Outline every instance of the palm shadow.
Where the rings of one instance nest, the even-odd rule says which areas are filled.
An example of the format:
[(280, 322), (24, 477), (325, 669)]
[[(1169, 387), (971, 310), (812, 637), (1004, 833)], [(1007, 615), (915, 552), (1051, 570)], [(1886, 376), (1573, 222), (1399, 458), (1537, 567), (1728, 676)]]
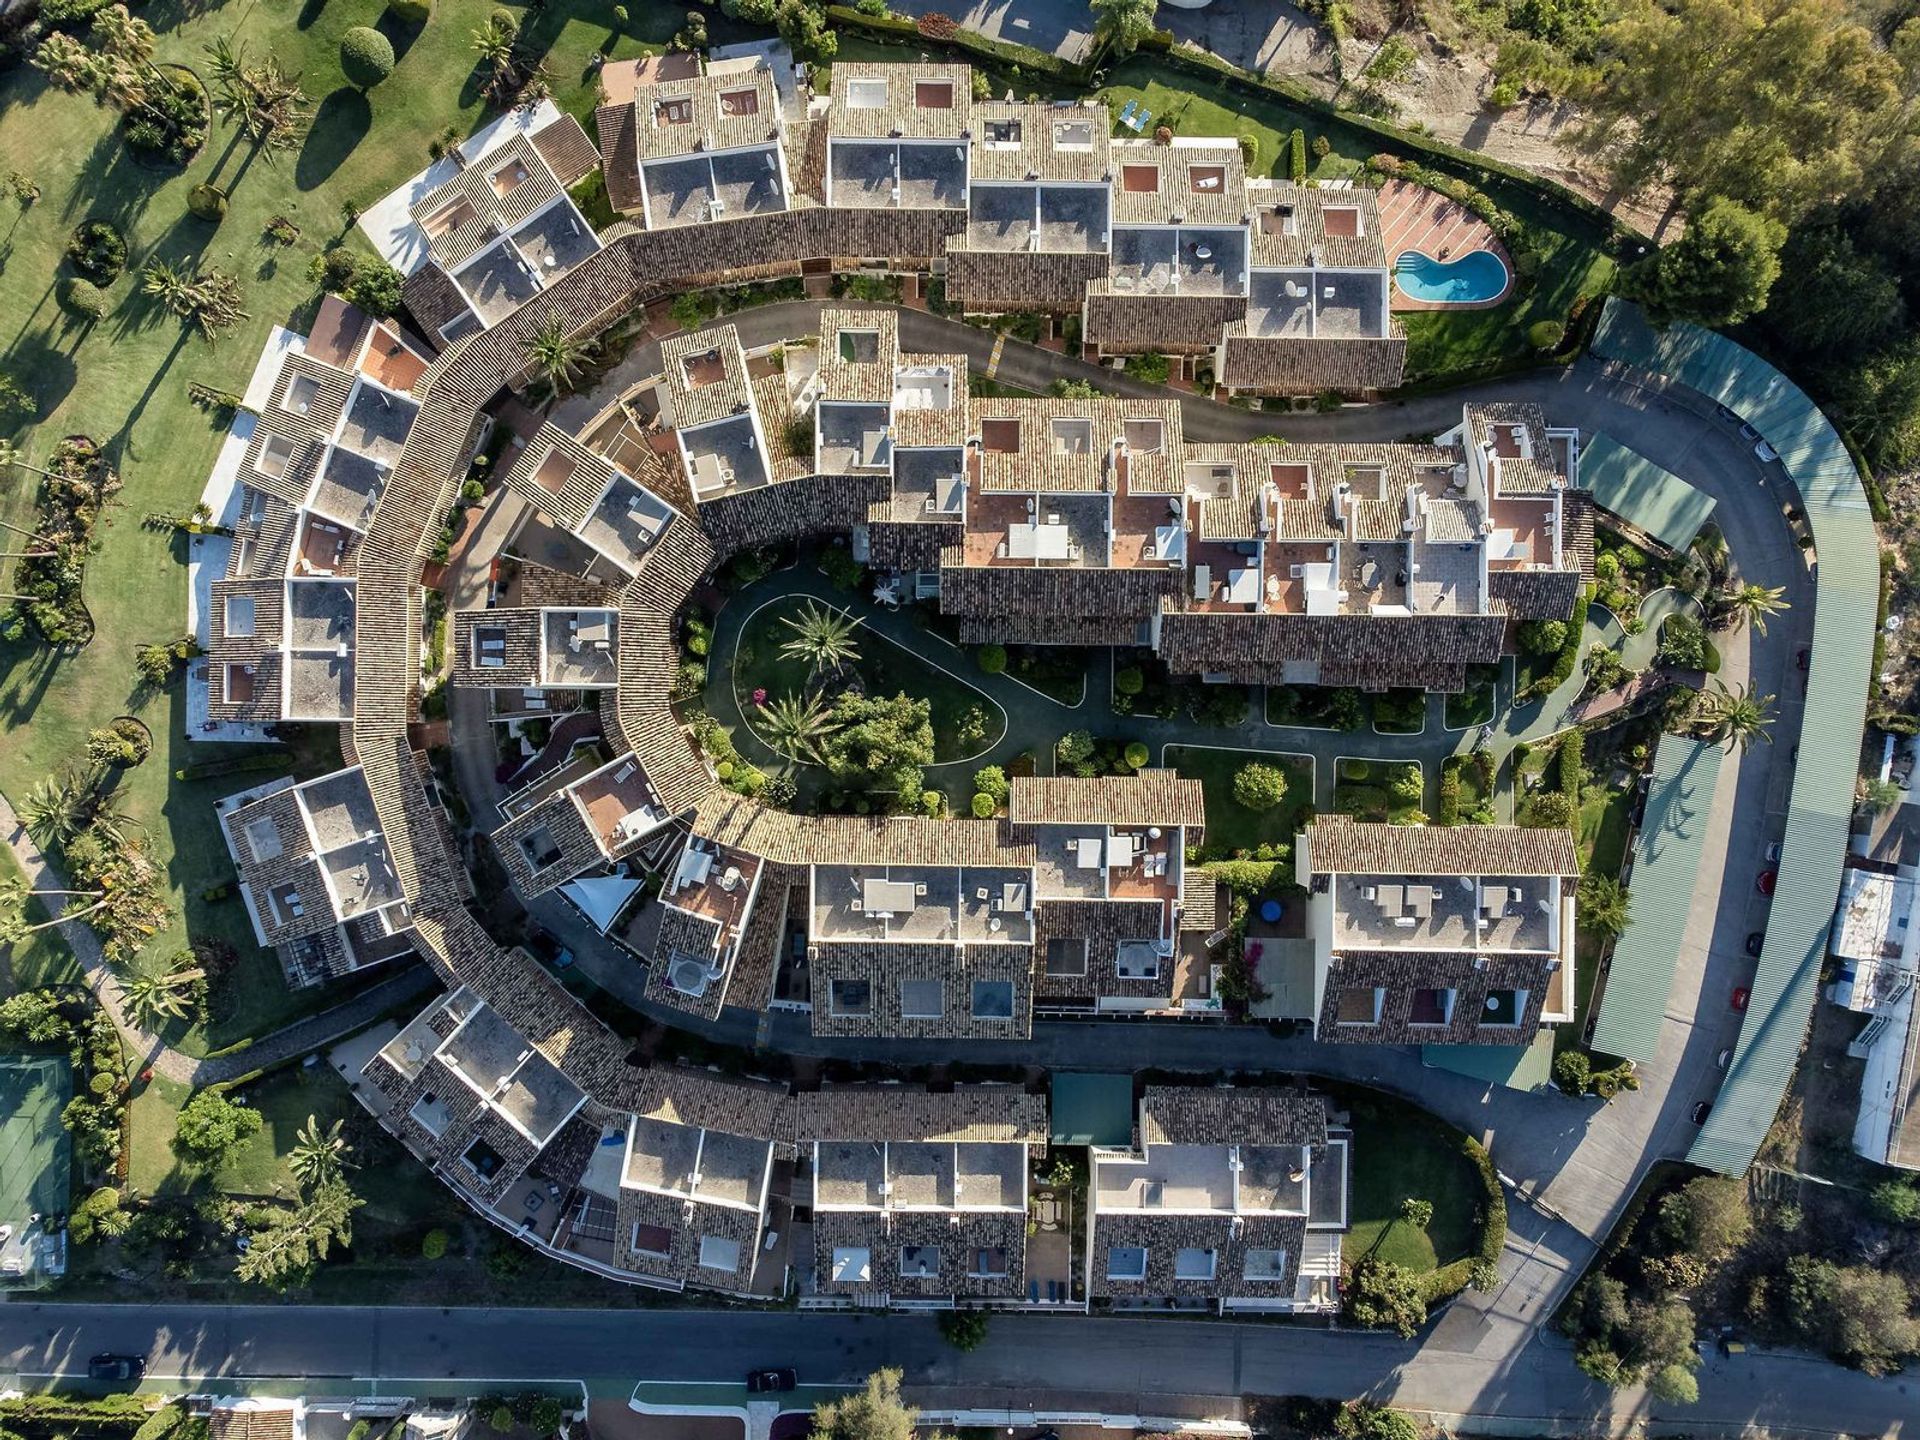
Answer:
[(310, 191), (325, 183), (370, 131), (372, 120), (371, 104), (364, 93), (348, 85), (329, 93), (316, 110), (307, 138), (295, 164), (294, 179), (298, 190)]

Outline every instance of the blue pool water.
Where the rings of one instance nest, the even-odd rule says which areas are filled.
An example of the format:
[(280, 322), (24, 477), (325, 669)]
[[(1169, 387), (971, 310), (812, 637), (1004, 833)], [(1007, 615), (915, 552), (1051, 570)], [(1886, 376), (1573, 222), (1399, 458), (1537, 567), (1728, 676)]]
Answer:
[(1396, 283), (1402, 292), (1413, 299), (1439, 304), (1468, 304), (1493, 300), (1507, 287), (1508, 279), (1506, 267), (1498, 256), (1482, 249), (1444, 262), (1417, 252), (1407, 252), (1398, 261), (1395, 272)]

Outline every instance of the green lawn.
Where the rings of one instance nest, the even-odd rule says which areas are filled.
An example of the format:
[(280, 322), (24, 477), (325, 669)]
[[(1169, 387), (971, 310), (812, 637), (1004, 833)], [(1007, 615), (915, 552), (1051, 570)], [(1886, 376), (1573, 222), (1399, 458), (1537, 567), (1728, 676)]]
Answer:
[[(41, 930), (11, 945), (0, 945), (0, 996), (52, 984), (79, 983), (82, 977), (79, 966), (65, 942), (52, 930)], [(0, 846), (0, 885), (24, 885), (26, 879), (10, 851)], [(38, 924), (49, 918), (40, 901), (31, 901), (27, 908), (27, 923)]]
[[(1353, 1123), (1349, 1209), (1350, 1229), (1344, 1253), (1354, 1261), (1370, 1253), (1420, 1273), (1469, 1255), (1475, 1247), (1475, 1206), (1480, 1190), (1479, 1179), (1459, 1148), (1460, 1136), (1442, 1121), (1415, 1106), (1371, 1091), (1339, 1089), (1336, 1096), (1348, 1109)], [(1423, 1232), (1397, 1217), (1406, 1198), (1425, 1198), (1435, 1207), (1432, 1220)]]
[(1487, 723), (1493, 719), (1496, 700), (1496, 678), (1499, 672), (1497, 666), (1469, 666), (1469, 683), (1465, 690), (1448, 694), (1445, 703), (1444, 724), (1451, 729), (1462, 729)]
[[(449, 125), (468, 133), (485, 117), (472, 81), (471, 8), (443, 4), (418, 36), (401, 38), (396, 74), (364, 99), (342, 85), (337, 45), (347, 27), (381, 20), (385, 0), (338, 0), (294, 10), (213, 0), (201, 5), (144, 12), (158, 30), (157, 60), (197, 63), (208, 40), (229, 33), (301, 75), (316, 115), (305, 149), (272, 161), (252, 155), (223, 121), (184, 173), (147, 170), (117, 143), (114, 112), (52, 89), (24, 63), (0, 75), (0, 154), (39, 183), (43, 196), (29, 210), (0, 213), (0, 270), (10, 302), (0, 317), (0, 365), (34, 395), (39, 412), (18, 441), (37, 460), (65, 433), (92, 434), (114, 458), (126, 483), (87, 569), (86, 595), (98, 632), (84, 652), (57, 656), (0, 641), (0, 790), (17, 800), (28, 785), (76, 757), (87, 730), (129, 710), (148, 722), (157, 737), (153, 758), (126, 778), (125, 807), (146, 829), (172, 890), (176, 921), (148, 950), (154, 964), (194, 939), (225, 939), (241, 954), (211, 1030), (177, 1036), (181, 1048), (200, 1053), (267, 1030), (325, 1002), (318, 992), (289, 996), (272, 957), (256, 950), (238, 898), (208, 905), (201, 893), (233, 878), (210, 806), (239, 782), (174, 783), (173, 771), (217, 752), (186, 739), (183, 693), (137, 694), (130, 660), (135, 645), (185, 630), (185, 543), (141, 525), (144, 515), (190, 510), (209, 474), (223, 433), (186, 396), (189, 380), (236, 391), (244, 384), (272, 324), (301, 322), (316, 297), (306, 269), (323, 244), (342, 233), (342, 203), (370, 204), (427, 162), (426, 144)], [(148, 258), (221, 265), (242, 277), (250, 319), (209, 348), (139, 299), (134, 271)], [(73, 326), (54, 301), (62, 252), (72, 228), (95, 216), (112, 220), (128, 235), (129, 269), (110, 291), (111, 313), (91, 326)], [(598, 0), (555, 0), (527, 21), (528, 39), (546, 53), (558, 103), (578, 115), (591, 111), (595, 86), (588, 58), (611, 38)], [(673, 8), (635, 6), (636, 31), (611, 45), (616, 57), (659, 46), (679, 22)], [(185, 213), (188, 189), (208, 179), (231, 189), (230, 213), (216, 230)], [(21, 524), (37, 499), (29, 475), (0, 488), (0, 520)], [(290, 250), (263, 244), (263, 223), (274, 215), (290, 217), (303, 233)], [(16, 974), (55, 973), (37, 942), (14, 960)], [(716, 11), (710, 22), (716, 41), (735, 36)]]
[[(1308, 758), (1189, 746), (1169, 746), (1165, 763), (1182, 775), (1203, 781), (1208, 824), (1206, 848), (1210, 856), (1225, 857), (1263, 845), (1292, 844), (1301, 826), (1310, 818), (1313, 800), (1312, 764)], [(1277, 765), (1285, 771), (1289, 783), (1282, 804), (1266, 811), (1251, 811), (1233, 798), (1234, 773), (1251, 760)]]
[(1401, 821), (1420, 809), (1420, 805), (1401, 802), (1392, 792), (1393, 783), (1409, 772), (1420, 773), (1421, 767), (1417, 761), (1393, 762), (1348, 759), (1338, 762), (1334, 803), (1336, 812), (1347, 814), (1362, 822)]
[[(1005, 718), (997, 706), (969, 684), (933, 666), (877, 632), (864, 627), (854, 633), (860, 651), (855, 666), (868, 696), (890, 697), (900, 693), (928, 700), (935, 741), (935, 763), (942, 764), (971, 757), (998, 741), (1004, 731)], [(752, 715), (755, 690), (764, 689), (769, 700), (804, 692), (810, 674), (807, 662), (781, 654), (781, 648), (794, 634), (784, 621), (803, 613), (809, 601), (789, 596), (760, 607), (742, 626), (736, 650), (724, 667), (742, 713)], [(977, 706), (987, 716), (985, 737), (965, 744), (958, 739), (962, 718)]]

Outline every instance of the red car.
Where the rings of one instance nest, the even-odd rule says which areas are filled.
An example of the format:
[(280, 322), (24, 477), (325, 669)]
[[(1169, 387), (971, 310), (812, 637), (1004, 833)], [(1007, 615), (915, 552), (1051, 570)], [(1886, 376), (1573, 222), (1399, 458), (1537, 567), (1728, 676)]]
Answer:
[(1777, 872), (1770, 869), (1760, 873), (1755, 884), (1760, 894), (1770, 897), (1774, 893), (1777, 880)]
[(1730, 1002), (1731, 1008), (1735, 1013), (1744, 1013), (1747, 1009), (1750, 997), (1750, 990), (1746, 987), (1738, 987), (1732, 991)]

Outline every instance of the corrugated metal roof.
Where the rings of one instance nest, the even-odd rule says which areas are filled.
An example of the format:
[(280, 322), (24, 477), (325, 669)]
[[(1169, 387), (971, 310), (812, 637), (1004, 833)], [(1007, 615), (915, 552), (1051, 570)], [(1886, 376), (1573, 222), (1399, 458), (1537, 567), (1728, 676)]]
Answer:
[(1800, 494), (1817, 545), (1816, 603), (1803, 734), (1846, 742), (1803, 745), (1794, 774), (1778, 884), (1746, 1016), (1714, 1110), (1688, 1153), (1692, 1162), (1730, 1175), (1745, 1172), (1769, 1129), (1794, 1071), (1814, 1002), (1828, 923), (1836, 903), (1854, 793), (1858, 736), (1864, 724), (1878, 602), (1877, 538), (1858, 474), (1842, 441), (1814, 403), (1781, 373), (1736, 343), (1686, 324), (1656, 335), (1635, 307), (1610, 298), (1592, 348), (1604, 358), (1663, 373), (1740, 414), (1775, 448)]
[(1551, 1030), (1541, 1030), (1529, 1044), (1523, 1046), (1457, 1045), (1425, 1045), (1421, 1047), (1422, 1064), (1520, 1091), (1539, 1089), (1550, 1081), (1553, 1053), (1553, 1036)]
[(1631, 923), (1617, 944), (1607, 976), (1593, 1041), (1594, 1050), (1639, 1062), (1650, 1061), (1655, 1053), (1690, 910), (1703, 841), (1724, 752), (1716, 743), (1665, 734), (1659, 742), (1631, 879)]
[(1716, 501), (1684, 480), (1602, 433), (1594, 435), (1580, 446), (1579, 480), (1582, 487), (1591, 491), (1598, 504), (1675, 551), (1684, 551), (1714, 510)]

